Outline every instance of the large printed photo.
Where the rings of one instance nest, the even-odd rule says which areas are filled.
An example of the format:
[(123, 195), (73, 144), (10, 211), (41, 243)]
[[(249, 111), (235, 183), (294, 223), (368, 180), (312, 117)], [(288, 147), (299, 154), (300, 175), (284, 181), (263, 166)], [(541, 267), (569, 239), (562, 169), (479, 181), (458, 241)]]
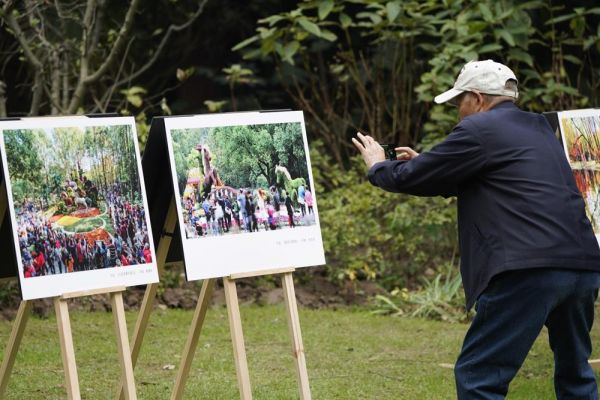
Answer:
[(179, 192), (182, 193), (181, 202), (186, 238), (195, 238), (296, 228), (315, 224), (312, 189), (308, 183), (309, 179), (300, 122), (287, 123), (171, 130), (175, 159)]
[[(154, 280), (154, 272), (133, 270), (123, 273), (129, 267), (149, 266), (155, 270), (154, 251), (149, 226), (147, 209), (141, 178), (134, 125), (130, 123), (107, 125), (100, 119), (91, 120), (84, 117), (73, 121), (84, 121), (93, 125), (79, 124), (52, 126), (52, 122), (43, 126), (5, 127), (2, 131), (3, 154), (7, 171), (15, 241), (18, 245), (19, 271), (24, 289), (31, 282), (53, 277), (58, 282), (57, 293), (103, 287), (103, 280), (99, 279), (98, 271), (115, 284), (106, 282), (110, 286), (144, 283)], [(84, 278), (85, 273), (95, 271), (94, 278)], [(128, 279), (130, 275), (142, 277), (146, 275), (147, 279)]]
[[(175, 187), (188, 278), (195, 276), (212, 277), (270, 267), (318, 265), (324, 261), (316, 203), (302, 114), (297, 112), (281, 113), (250, 113), (211, 115), (165, 120)], [(287, 255), (291, 249), (303, 249), (295, 257)], [(221, 246), (225, 253), (215, 253)]]
[(567, 111), (558, 113), (561, 134), (566, 155), (574, 174), (577, 185), (584, 199), (586, 206), (586, 211), (597, 237), (600, 238), (600, 197), (599, 193), (600, 183), (600, 110), (579, 110)]

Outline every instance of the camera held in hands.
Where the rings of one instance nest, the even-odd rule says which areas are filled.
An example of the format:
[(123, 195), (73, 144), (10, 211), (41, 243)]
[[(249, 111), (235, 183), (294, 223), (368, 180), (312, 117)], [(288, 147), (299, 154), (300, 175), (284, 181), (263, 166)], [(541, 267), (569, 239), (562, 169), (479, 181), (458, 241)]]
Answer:
[(397, 158), (396, 150), (395, 149), (396, 145), (392, 144), (381, 144), (385, 152), (386, 159), (391, 160), (396, 160)]

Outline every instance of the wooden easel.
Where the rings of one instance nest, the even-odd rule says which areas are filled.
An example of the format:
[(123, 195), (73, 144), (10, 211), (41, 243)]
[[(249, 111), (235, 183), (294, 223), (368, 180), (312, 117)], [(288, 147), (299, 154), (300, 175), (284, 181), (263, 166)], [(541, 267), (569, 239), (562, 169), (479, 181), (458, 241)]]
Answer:
[[(292, 274), (295, 269), (289, 268), (254, 273), (236, 274), (223, 278), (223, 282), (225, 294), (237, 376), (241, 400), (247, 400), (252, 399), (252, 395), (241, 321), (239, 305), (235, 280), (248, 277), (277, 274), (281, 276), (288, 319), (288, 324), (292, 341), (292, 353), (295, 359), (295, 363), (300, 395), (300, 400), (311, 400), (311, 395), (306, 364)], [(182, 360), (171, 396), (171, 400), (178, 400), (182, 398), (184, 390), (207, 311), (216, 279), (207, 279), (203, 283), (186, 343), (183, 351)]]
[[(131, 342), (131, 359), (133, 367), (136, 365), (143, 340), (158, 288), (158, 283), (147, 285), (134, 330)], [(174, 230), (177, 222), (176, 207), (175, 202), (171, 200), (156, 253), (158, 273), (161, 275), (166, 261), (172, 238), (172, 233)], [(124, 382), (123, 378), (119, 384), (117, 395), (117, 399), (124, 399)]]
[[(126, 287), (118, 287), (106, 289), (69, 293), (54, 298), (54, 303), (58, 328), (68, 400), (77, 400), (81, 398), (79, 386), (67, 300), (71, 298), (87, 296), (106, 293), (110, 294), (115, 326), (118, 349), (122, 375), (121, 379), (124, 384), (124, 395), (126, 400), (137, 400), (127, 329), (122, 293)], [(22, 300), (19, 306), (0, 369), (0, 399), (4, 396), (16, 357), (31, 311), (32, 301), (28, 300)], [(7, 202), (5, 182), (0, 182), (0, 226), (2, 225), (7, 206)]]
[[(125, 400), (136, 400), (137, 398), (130, 352), (122, 292), (127, 288), (121, 286), (114, 288), (69, 293), (54, 298), (54, 302), (66, 385), (67, 396), (68, 400), (81, 400), (75, 357), (69, 313), (67, 300), (72, 298), (102, 294), (110, 294), (121, 369), (121, 378), (124, 383), (125, 393)], [(7, 386), (14, 362), (25, 328), (30, 312), (32, 302), (26, 300), (21, 302), (19, 309), (7, 347), (0, 372), (0, 398), (2, 397)]]
[[(307, 369), (301, 335), (299, 319), (292, 274), (294, 269), (283, 269), (244, 274), (237, 274), (223, 279), (235, 360), (241, 399), (252, 399), (251, 389), (242, 328), (235, 280), (248, 277), (275, 274), (281, 274), (288, 317), (288, 323), (293, 344), (292, 353), (296, 361), (296, 369), (299, 385), (301, 400), (311, 400)], [(206, 279), (203, 283), (184, 350), (182, 360), (172, 394), (170, 399), (181, 399), (202, 328), (209, 305), (216, 279)], [(158, 284), (150, 284), (146, 288), (131, 341), (131, 358), (133, 367), (135, 368), (156, 295)], [(166, 261), (174, 230), (177, 222), (176, 208), (175, 201), (171, 199), (156, 253), (159, 274), (161, 274)], [(117, 394), (118, 399), (124, 399), (123, 381), (120, 382)]]

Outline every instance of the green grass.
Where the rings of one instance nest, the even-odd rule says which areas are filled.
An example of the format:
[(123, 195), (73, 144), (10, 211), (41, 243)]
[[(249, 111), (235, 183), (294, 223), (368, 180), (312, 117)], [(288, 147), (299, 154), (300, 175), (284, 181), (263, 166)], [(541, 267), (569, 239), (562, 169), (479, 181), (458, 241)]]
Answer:
[[(370, 315), (367, 311), (354, 309), (328, 310), (299, 310), (312, 395), (316, 399), (455, 399), (452, 367), (468, 325)], [(241, 306), (241, 312), (254, 399), (297, 399), (298, 394), (286, 316), (283, 306)], [(32, 317), (28, 323), (7, 392), (6, 400), (45, 399), (65, 399), (64, 378), (55, 320)], [(139, 399), (169, 399), (192, 316), (192, 311), (158, 309), (153, 312), (135, 373)], [(83, 399), (114, 399), (119, 370), (112, 315), (108, 313), (70, 312), (81, 391)], [(186, 388), (184, 399), (239, 399), (226, 310), (221, 306), (209, 310)], [(552, 384), (552, 357), (547, 344), (547, 333), (543, 331), (511, 388), (508, 399), (549, 399), (554, 398)], [(1, 322), (0, 327), (0, 346), (4, 347), (12, 326), (11, 322)], [(127, 313), (130, 332), (136, 317), (136, 313)], [(600, 342), (600, 327), (593, 330), (595, 344)], [(594, 355), (597, 359), (600, 354), (599, 346)], [(168, 365), (174, 365), (175, 369), (164, 369)]]

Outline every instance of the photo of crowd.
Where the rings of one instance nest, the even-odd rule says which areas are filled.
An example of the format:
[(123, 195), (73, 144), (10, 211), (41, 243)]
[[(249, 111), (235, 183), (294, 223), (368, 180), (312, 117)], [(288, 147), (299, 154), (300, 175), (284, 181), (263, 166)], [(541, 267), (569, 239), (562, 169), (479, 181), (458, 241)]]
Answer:
[(595, 111), (596, 115), (578, 116), (567, 116), (567, 112), (563, 112), (561, 119), (562, 133), (566, 151), (571, 165), (579, 169), (583, 168), (596, 169), (600, 169), (600, 112)]
[(152, 253), (144, 204), (140, 183), (136, 150), (130, 125), (3, 130), (16, 223), (15, 230), (17, 235), (24, 277), (29, 278), (152, 263)]
[(310, 185), (301, 127), (300, 123), (285, 123), (224, 127), (181, 129), (172, 130), (171, 135), (186, 238), (191, 238), (292, 229), (315, 224), (314, 192)]
[(600, 113), (597, 109), (589, 111), (581, 111), (561, 112), (560, 120), (562, 137), (566, 154), (574, 174), (576, 183), (583, 197), (586, 207), (586, 213), (591, 222), (595, 233), (600, 235), (600, 198), (599, 194), (600, 182)]

